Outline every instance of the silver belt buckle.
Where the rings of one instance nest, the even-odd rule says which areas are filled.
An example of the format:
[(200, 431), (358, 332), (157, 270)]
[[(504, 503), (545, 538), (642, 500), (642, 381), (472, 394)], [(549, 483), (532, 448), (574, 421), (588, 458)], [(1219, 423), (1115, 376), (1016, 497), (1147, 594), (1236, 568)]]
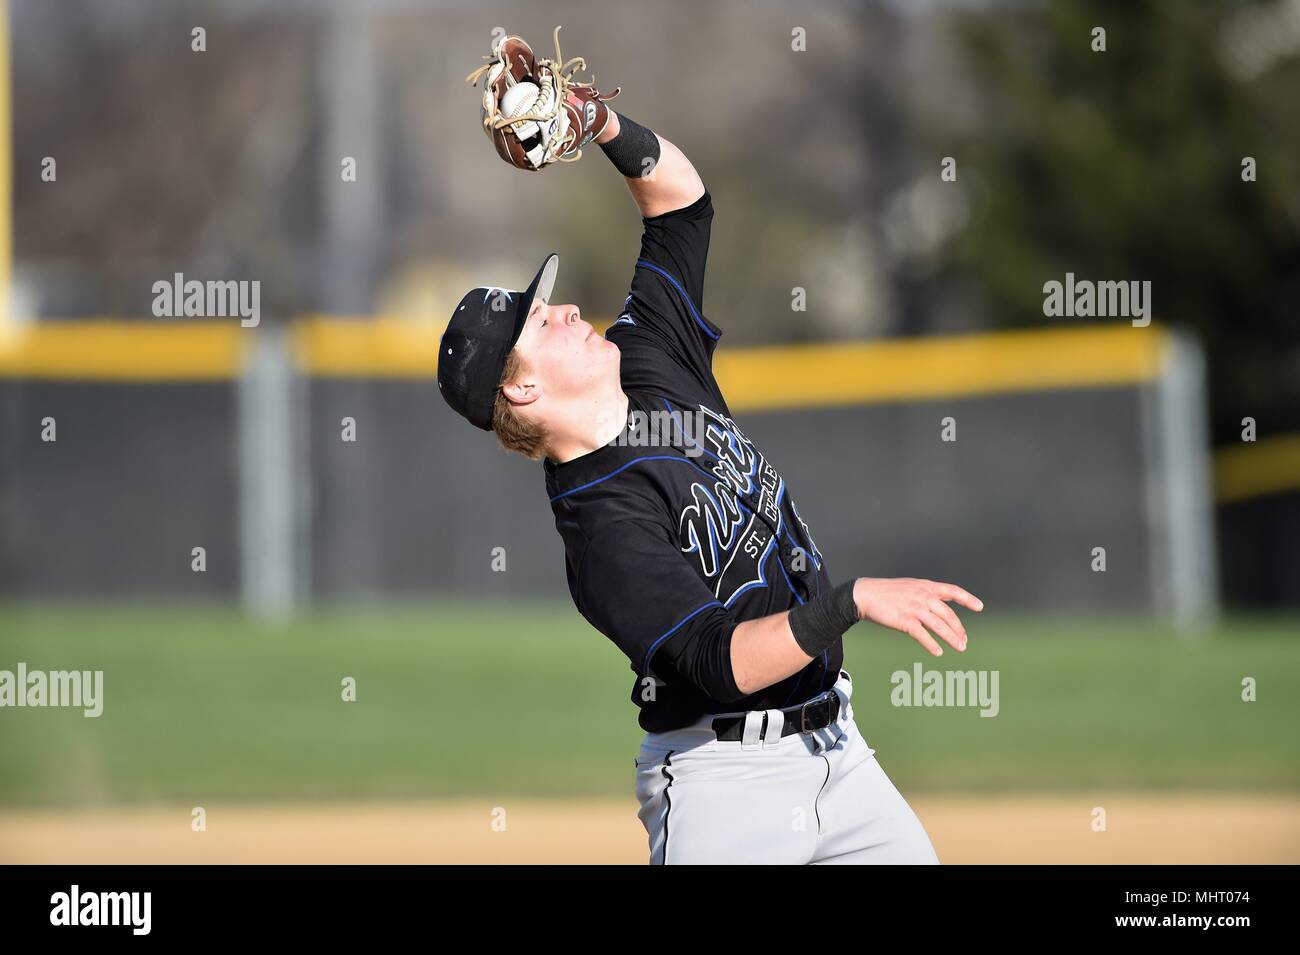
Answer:
[(800, 710), (800, 733), (810, 733), (821, 727), (816, 728), (808, 726), (808, 708), (819, 704), (826, 703), (829, 707), (829, 695), (834, 691), (826, 691), (803, 704)]

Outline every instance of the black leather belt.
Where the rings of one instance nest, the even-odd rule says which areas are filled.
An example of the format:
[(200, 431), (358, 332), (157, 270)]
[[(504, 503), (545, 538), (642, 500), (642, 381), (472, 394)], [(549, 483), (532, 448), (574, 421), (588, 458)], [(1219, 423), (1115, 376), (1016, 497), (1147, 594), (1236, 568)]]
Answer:
[[(840, 697), (834, 690), (828, 690), (800, 705), (782, 709), (784, 720), (781, 737), (791, 736), (795, 733), (806, 733), (827, 727), (837, 719), (840, 709)], [(741, 741), (746, 715), (741, 714), (736, 716), (719, 716), (713, 720), (712, 727), (719, 741)], [(767, 715), (765, 712), (760, 738), (767, 733)]]

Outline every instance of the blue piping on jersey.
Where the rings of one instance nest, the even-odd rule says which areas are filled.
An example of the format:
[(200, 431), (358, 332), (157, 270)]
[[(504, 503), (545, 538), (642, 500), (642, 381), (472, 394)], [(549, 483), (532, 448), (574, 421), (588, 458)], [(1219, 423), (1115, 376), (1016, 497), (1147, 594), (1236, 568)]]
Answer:
[[(643, 461), (652, 460), (668, 460), (689, 464), (710, 481), (720, 480), (716, 476), (705, 470), (692, 460), (675, 455), (646, 455), (628, 462), (606, 475), (550, 498), (552, 502), (587, 489), (612, 478), (628, 468)], [(735, 502), (742, 512), (752, 516), (753, 512), (738, 497)], [(710, 546), (712, 551), (716, 553), (717, 540), (710, 529)], [(703, 492), (715, 501), (707, 486), (702, 486)], [(699, 548), (692, 548), (684, 553), (693, 553)], [(779, 535), (781, 527), (778, 523), (777, 534)]]
[(663, 642), (698, 614), (711, 607), (715, 606), (722, 607), (721, 603), (715, 599), (705, 603), (689, 614), (654, 641), (643, 656), (642, 673), (648, 673), (650, 660), (653, 654)]
[(821, 570), (822, 563), (818, 556), (817, 552), (804, 547), (796, 539), (790, 530), (788, 524), (784, 528), (785, 535), (795, 549), (801, 550), (807, 556), (812, 558), (814, 566), (814, 570)]
[(799, 596), (792, 584), (785, 570), (784, 563), (783, 561), (778, 561), (783, 576), (791, 593), (799, 604), (805, 603), (805, 600)]
[(636, 266), (647, 268), (663, 276), (678, 292), (687, 305), (693, 318), (701, 328), (712, 340), (716, 341), (720, 338), (720, 334), (716, 334), (710, 330), (696, 309), (685, 290), (676, 278), (656, 264), (644, 259), (638, 259)]
[(608, 474), (587, 483), (554, 496), (549, 499), (552, 503), (557, 500), (582, 491), (613, 477), (630, 467), (643, 461), (652, 460), (669, 460), (688, 464), (694, 467), (707, 477), (715, 477), (691, 461), (678, 455), (645, 455), (628, 462)]

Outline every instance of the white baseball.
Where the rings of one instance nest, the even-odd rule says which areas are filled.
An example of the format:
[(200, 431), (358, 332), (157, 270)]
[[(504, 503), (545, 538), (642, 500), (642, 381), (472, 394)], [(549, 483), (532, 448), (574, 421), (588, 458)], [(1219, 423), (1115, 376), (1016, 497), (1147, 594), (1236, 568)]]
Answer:
[(539, 87), (531, 82), (521, 81), (509, 89), (501, 96), (500, 107), (501, 111), (509, 120), (531, 111), (541, 93)]

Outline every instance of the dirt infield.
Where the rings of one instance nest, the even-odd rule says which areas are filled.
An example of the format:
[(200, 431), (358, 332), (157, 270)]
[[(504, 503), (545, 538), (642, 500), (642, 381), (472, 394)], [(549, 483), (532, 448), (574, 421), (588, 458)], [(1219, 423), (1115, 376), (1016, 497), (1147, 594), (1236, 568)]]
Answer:
[[(642, 863), (646, 857), (645, 838), (631, 801), (565, 803), (509, 800), (498, 806), (488, 802), (206, 807), (206, 831), (191, 830), (191, 807), (80, 811), (7, 811), (0, 814), (0, 863)], [(944, 863), (1294, 863), (1300, 861), (1300, 797), (1172, 796), (1110, 794), (1105, 796), (919, 796), (912, 800)], [(1094, 807), (1105, 809), (1105, 831), (1093, 831)]]

